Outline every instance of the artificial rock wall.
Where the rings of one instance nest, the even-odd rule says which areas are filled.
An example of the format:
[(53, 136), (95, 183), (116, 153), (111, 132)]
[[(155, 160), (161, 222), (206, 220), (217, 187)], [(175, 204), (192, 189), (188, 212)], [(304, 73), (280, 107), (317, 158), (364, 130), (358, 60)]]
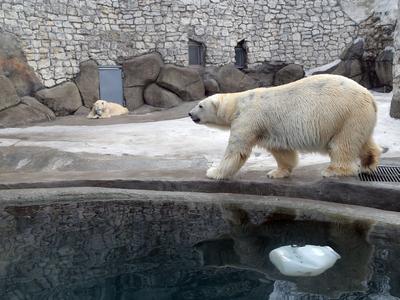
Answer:
[(79, 70), (79, 63), (90, 58), (97, 60), (99, 64), (115, 64), (119, 57), (129, 57), (157, 50), (166, 61), (180, 65), (186, 65), (188, 60), (188, 43), (189, 37), (206, 44), (206, 64), (219, 65), (234, 62), (234, 48), (240, 40), (245, 39), (247, 44), (250, 65), (269, 60), (279, 60), (298, 63), (311, 67), (329, 62), (336, 59), (347, 43), (351, 42), (358, 29), (357, 23), (347, 16), (337, 0), (294, 0), (290, 1), (276, 0), (243, 0), (239, 1), (227, 0), (146, 0), (142, 1), (126, 0), (3, 0), (0, 5), (0, 29), (16, 34), (20, 38), (29, 63), (38, 73), (46, 86), (51, 86), (73, 77)]
[[(375, 4), (378, 0), (351, 1), (347, 0), (165, 0), (55, 0), (2, 0), (0, 4), (0, 29), (16, 34), (20, 38), (29, 63), (40, 76), (46, 86), (52, 86), (73, 77), (79, 70), (79, 63), (91, 58), (104, 65), (117, 63), (120, 59), (155, 51), (159, 52), (167, 63), (188, 65), (188, 40), (193, 39), (204, 43), (206, 47), (206, 65), (221, 65), (234, 62), (234, 48), (240, 40), (245, 39), (248, 50), (248, 62), (250, 66), (266, 61), (278, 60), (313, 67), (336, 60), (343, 49), (362, 32), (369, 12), (376, 11)], [(395, 0), (384, 0), (391, 3)]]

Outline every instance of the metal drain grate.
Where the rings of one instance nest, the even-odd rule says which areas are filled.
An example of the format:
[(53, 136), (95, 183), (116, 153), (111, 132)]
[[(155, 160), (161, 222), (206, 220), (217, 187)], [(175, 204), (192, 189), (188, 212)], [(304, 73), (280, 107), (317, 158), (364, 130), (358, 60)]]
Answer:
[(374, 172), (370, 174), (362, 173), (359, 174), (359, 178), (361, 181), (380, 182), (400, 182), (400, 167), (396, 166), (378, 166), (377, 170)]

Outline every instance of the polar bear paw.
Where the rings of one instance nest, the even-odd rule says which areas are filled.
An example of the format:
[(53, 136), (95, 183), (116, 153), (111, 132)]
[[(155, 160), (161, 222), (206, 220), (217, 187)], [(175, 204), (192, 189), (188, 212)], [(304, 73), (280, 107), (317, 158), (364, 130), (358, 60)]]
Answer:
[(275, 169), (267, 173), (267, 176), (270, 178), (276, 179), (279, 178), (286, 178), (290, 176), (290, 172), (289, 170), (281, 169)]
[(219, 180), (224, 179), (224, 178), (221, 173), (220, 170), (216, 167), (212, 167), (208, 169), (206, 175), (209, 178)]
[(324, 170), (321, 173), (323, 177), (332, 177), (351, 176), (356, 176), (358, 173), (358, 166), (354, 164), (350, 164), (347, 166), (334, 166), (330, 165)]

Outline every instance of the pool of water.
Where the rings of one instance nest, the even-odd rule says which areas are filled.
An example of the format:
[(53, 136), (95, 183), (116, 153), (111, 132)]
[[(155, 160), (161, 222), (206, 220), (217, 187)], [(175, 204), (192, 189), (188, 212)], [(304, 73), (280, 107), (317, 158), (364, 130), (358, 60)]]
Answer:
[[(137, 200), (68, 201), (52, 203), (0, 203), (0, 299), (105, 299), (136, 299), (140, 300), (185, 299), (294, 299), (400, 299), (400, 241), (398, 237), (399, 230), (396, 226), (389, 228), (375, 225), (372, 220), (354, 219), (340, 215), (320, 216), (290, 209), (272, 209), (261, 205), (209, 202), (205, 203), (175, 200), (157, 201), (144, 196)], [(282, 276), (269, 261), (268, 254), (273, 248), (290, 244), (330, 245), (343, 257), (334, 266), (320, 276), (304, 278)]]

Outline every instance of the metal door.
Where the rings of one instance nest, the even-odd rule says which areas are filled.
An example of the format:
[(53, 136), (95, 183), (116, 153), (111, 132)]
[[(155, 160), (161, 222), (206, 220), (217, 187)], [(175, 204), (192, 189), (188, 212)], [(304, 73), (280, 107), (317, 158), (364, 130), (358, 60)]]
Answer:
[(109, 101), (124, 105), (123, 89), (122, 80), (122, 71), (120, 66), (99, 66), (100, 92), (100, 99)]

